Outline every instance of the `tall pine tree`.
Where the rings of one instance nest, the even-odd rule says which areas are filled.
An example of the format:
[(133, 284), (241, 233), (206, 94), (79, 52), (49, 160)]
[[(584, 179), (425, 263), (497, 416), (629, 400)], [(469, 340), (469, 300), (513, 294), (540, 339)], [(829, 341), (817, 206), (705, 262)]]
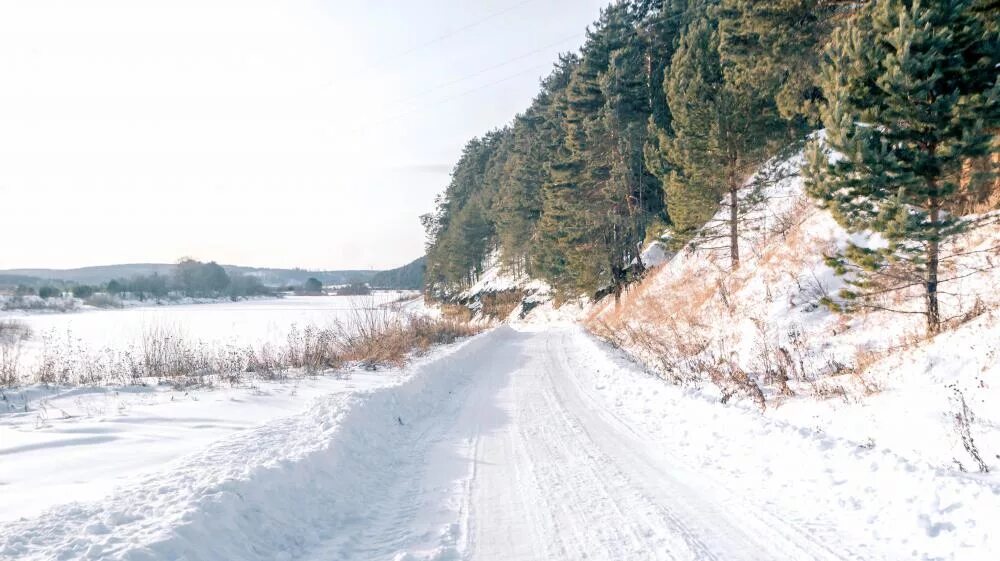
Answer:
[(875, 249), (853, 246), (833, 260), (840, 272), (852, 272), (851, 281), (857, 289), (844, 291), (842, 296), (861, 305), (870, 305), (877, 292), (923, 285), (927, 332), (938, 332), (941, 322), (939, 291), (942, 250), (950, 239), (965, 229), (969, 223), (944, 210), (957, 191), (957, 181), (964, 161), (986, 154), (991, 148), (990, 130), (996, 130), (1000, 116), (1000, 92), (995, 24), (990, 31), (969, 0), (876, 0), (863, 14), (835, 36), (821, 80), (829, 102), (822, 116), (827, 129), (826, 143), (842, 156), (833, 161), (815, 144), (811, 150), (807, 188), (827, 205), (842, 224), (853, 231), (877, 231), (888, 243), (887, 247)]
[(690, 232), (705, 223), (717, 209), (719, 198), (725, 197), (723, 204), (728, 210), (724, 221), (725, 231), (716, 237), (726, 240), (733, 270), (740, 265), (739, 241), (742, 217), (740, 191), (752, 174), (782, 142), (787, 142), (789, 127), (778, 112), (771, 92), (731, 72), (731, 65), (721, 60), (719, 34), (713, 9), (707, 13), (689, 26), (673, 59), (665, 86), (674, 134), (667, 146), (667, 155), (674, 168), (666, 187), (669, 213), (678, 230)]

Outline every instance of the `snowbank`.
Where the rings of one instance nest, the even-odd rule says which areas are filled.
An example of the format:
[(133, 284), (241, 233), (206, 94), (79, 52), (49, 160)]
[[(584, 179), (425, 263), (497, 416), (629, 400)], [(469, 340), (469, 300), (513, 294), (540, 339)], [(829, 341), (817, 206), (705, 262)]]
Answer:
[[(712, 378), (721, 388), (704, 387), (718, 397), (737, 399), (750, 396), (766, 403), (767, 415), (803, 426), (833, 432), (860, 442), (873, 442), (910, 458), (920, 458), (943, 468), (976, 471), (979, 464), (961, 442), (962, 424), (968, 424), (979, 453), (992, 472), (1000, 471), (1000, 321), (1000, 270), (992, 265), (1000, 252), (1000, 226), (994, 224), (961, 236), (952, 251), (959, 254), (949, 266), (983, 271), (942, 285), (942, 316), (954, 318), (950, 331), (926, 341), (923, 315), (879, 311), (843, 316), (820, 303), (845, 285), (823, 258), (849, 243), (872, 245), (879, 240), (848, 233), (804, 194), (800, 169), (801, 153), (780, 164), (788, 175), (765, 190), (765, 203), (749, 214), (741, 239), (742, 266), (730, 273), (728, 253), (687, 246), (622, 297), (621, 303), (601, 302), (586, 321), (590, 329), (629, 351), (664, 377), (683, 384), (701, 386)], [(920, 310), (920, 286), (892, 297), (892, 307)]]
[[(810, 426), (758, 414), (752, 406), (720, 407), (713, 396), (700, 391), (668, 385), (635, 369), (627, 355), (616, 356), (598, 343), (580, 338), (571, 357), (579, 387), (588, 397), (619, 416), (623, 422), (651, 440), (650, 446), (673, 468), (673, 476), (687, 472), (692, 482), (713, 482), (701, 490), (726, 504), (726, 514), (741, 519), (744, 530), (770, 536), (776, 544), (798, 532), (815, 537), (821, 546), (802, 559), (905, 559), (983, 561), (995, 559), (1000, 545), (995, 528), (1000, 519), (1000, 482), (991, 477), (948, 470), (903, 455), (885, 443), (840, 438), (824, 426)], [(916, 439), (924, 427), (918, 423), (909, 429)], [(907, 398), (913, 409), (920, 409), (922, 402)]]
[(100, 500), (121, 483), (166, 467), (173, 461), (228, 436), (306, 409), (315, 398), (328, 394), (356, 392), (392, 383), (393, 377), (382, 373), (352, 372), (350, 377), (328, 375), (275, 382), (257, 381), (253, 386), (178, 390), (168, 386), (105, 388), (85, 387), (57, 389), (38, 386), (3, 391), (3, 405), (0, 409), (0, 480), (4, 492), (0, 498), (0, 523), (23, 517), (35, 516), (54, 506), (70, 501)]
[[(306, 411), (230, 436), (204, 449), (179, 459), (152, 473), (127, 482), (102, 502), (65, 504), (36, 516), (0, 525), (0, 559), (184, 559), (189, 561), (215, 559), (269, 560), (298, 558), (311, 547), (330, 541), (344, 527), (362, 528), (366, 521), (389, 517), (393, 514), (369, 510), (390, 479), (411, 475), (394, 470), (406, 456), (419, 420), (450, 404), (452, 393), (470, 379), (470, 370), (464, 367), (488, 341), (481, 335), (453, 347), (441, 349), (407, 369), (386, 386), (338, 392), (316, 399)], [(352, 558), (364, 558), (363, 551)]]

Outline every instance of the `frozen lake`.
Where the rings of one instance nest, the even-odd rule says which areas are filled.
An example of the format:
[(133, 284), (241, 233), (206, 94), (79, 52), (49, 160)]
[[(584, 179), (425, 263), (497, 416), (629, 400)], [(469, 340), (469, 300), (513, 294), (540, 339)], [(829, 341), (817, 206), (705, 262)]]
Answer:
[(0, 319), (11, 318), (28, 324), (34, 333), (28, 349), (36, 349), (46, 337), (56, 341), (71, 340), (93, 350), (127, 347), (138, 342), (144, 333), (154, 329), (180, 335), (186, 340), (208, 343), (227, 343), (258, 346), (267, 343), (276, 344), (284, 342), (294, 325), (299, 331), (307, 326), (326, 327), (338, 319), (345, 320), (362, 309), (386, 305), (411, 292), (379, 292), (369, 296), (290, 296), (282, 298), (203, 304), (151, 306), (108, 310), (90, 310), (66, 313), (22, 314), (12, 312), (0, 313)]

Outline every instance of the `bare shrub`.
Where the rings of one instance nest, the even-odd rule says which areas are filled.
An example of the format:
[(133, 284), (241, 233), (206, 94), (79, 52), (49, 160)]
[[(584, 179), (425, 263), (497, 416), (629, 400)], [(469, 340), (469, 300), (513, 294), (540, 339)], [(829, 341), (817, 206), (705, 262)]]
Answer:
[(34, 295), (29, 295), (16, 294), (3, 301), (2, 306), (3, 310), (49, 311), (58, 312), (65, 312), (74, 310), (78, 308), (78, 302), (75, 298), (57, 297), (44, 298)]
[[(954, 427), (964, 448), (976, 463), (980, 473), (988, 473), (989, 469), (980, 452), (971, 433), (971, 425), (976, 419), (968, 406), (963, 393), (956, 385), (952, 384), (947, 387), (952, 390), (951, 400), (955, 409), (953, 415)], [(965, 471), (964, 465), (956, 458), (955, 461), (961, 471)]]
[(838, 398), (847, 403), (849, 402), (846, 390), (842, 385), (825, 381), (812, 381), (810, 384), (812, 388), (813, 394), (821, 399), (827, 399)]
[(326, 327), (307, 326), (303, 328), (293, 326), (283, 344), (258, 346), (208, 343), (188, 338), (179, 329), (161, 325), (151, 326), (141, 332), (136, 342), (124, 348), (92, 350), (68, 333), (60, 337), (54, 332), (43, 333), (39, 358), (28, 373), (18, 362), (19, 343), (31, 335), (14, 324), (0, 323), (0, 344), (0, 358), (0, 387), (13, 386), (28, 380), (48, 385), (103, 384), (139, 385), (154, 382), (177, 386), (210, 385), (221, 382), (237, 386), (253, 379), (273, 380), (286, 378), (292, 372), (309, 375), (341, 368), (347, 363), (355, 363), (373, 369), (383, 366), (400, 366), (414, 353), (422, 353), (432, 346), (451, 342), (482, 331), (482, 326), (452, 319), (402, 315), (387, 306), (375, 305), (374, 300), (357, 305), (349, 314)]
[(766, 399), (759, 385), (734, 360), (719, 357), (714, 360), (704, 360), (702, 364), (705, 372), (709, 379), (722, 393), (721, 403), (728, 403), (734, 396), (741, 395), (748, 398), (756, 404), (762, 412), (766, 409)]
[(763, 374), (764, 383), (774, 385), (783, 396), (792, 396), (795, 394), (788, 385), (790, 378), (790, 371), (794, 370), (795, 366), (789, 352), (780, 346), (771, 343), (774, 339), (765, 321), (757, 318), (750, 318), (758, 333), (756, 349), (756, 355), (757, 370)]
[(349, 315), (348, 319), (337, 321), (330, 330), (330, 337), (336, 353), (344, 361), (356, 362), (373, 369), (379, 366), (398, 366), (403, 364), (412, 352), (422, 353), (433, 345), (450, 343), (461, 337), (472, 335), (482, 330), (482, 326), (449, 318), (431, 318), (420, 316), (401, 316), (372, 308)]
[(976, 295), (974, 302), (967, 310), (946, 323), (946, 328), (952, 329), (969, 322), (987, 313), (990, 309), (983, 301), (979, 295)]
[(20, 359), (23, 346), (32, 336), (32, 329), (26, 324), (16, 320), (1, 320), (0, 325), (0, 388), (17, 386), (20, 376)]
[(865, 395), (872, 395), (879, 392), (881, 389), (878, 384), (869, 380), (866, 376), (869, 369), (890, 354), (889, 349), (881, 349), (859, 348), (855, 353), (849, 369), (850, 374), (857, 384), (863, 391)]
[(526, 295), (525, 291), (519, 290), (507, 290), (495, 292), (485, 293), (480, 296), (480, 311), (484, 316), (501, 320), (506, 319), (521, 303), (524, 299)]
[[(329, 329), (320, 329), (314, 326), (308, 326), (300, 331), (294, 325), (288, 334), (283, 359), (279, 356), (273, 357), (280, 366), (268, 365), (269, 369), (273, 371), (283, 366), (302, 369), (308, 374), (313, 374), (321, 370), (338, 368), (344, 361), (336, 351), (334, 332)], [(265, 360), (269, 357), (263, 354), (256, 359)]]
[(467, 322), (473, 319), (474, 312), (468, 307), (462, 304), (448, 303), (443, 303), (441, 306), (441, 311), (444, 318), (454, 321)]
[(90, 296), (85, 300), (84, 304), (94, 307), (104, 309), (120, 308), (124, 306), (119, 299), (109, 294), (103, 293), (97, 293)]

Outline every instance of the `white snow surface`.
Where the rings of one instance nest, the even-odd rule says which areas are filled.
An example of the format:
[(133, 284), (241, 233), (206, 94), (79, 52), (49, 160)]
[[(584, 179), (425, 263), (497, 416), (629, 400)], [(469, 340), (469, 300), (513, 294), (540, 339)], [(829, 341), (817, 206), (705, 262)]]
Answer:
[(539, 322), (499, 328), (433, 354), (381, 382), (316, 396), (303, 410), (227, 436), (140, 476), (125, 479), (110, 495), (56, 506), (43, 513), (0, 523), (0, 559), (365, 560), (644, 560), (896, 560), (900, 559), (993, 560), (1000, 554), (1000, 485), (994, 480), (940, 469), (879, 446), (870, 447), (768, 417), (742, 407), (722, 407), (704, 394), (667, 385), (628, 363), (574, 325)]
[(645, 267), (657, 267), (667, 262), (673, 256), (665, 244), (659, 240), (655, 240), (647, 245), (641, 254), (640, 258)]
[(0, 311), (0, 320), (15, 320), (30, 328), (32, 336), (21, 351), (20, 361), (23, 369), (29, 372), (40, 359), (47, 344), (53, 349), (66, 349), (81, 357), (114, 351), (119, 353), (140, 348), (147, 333), (161, 330), (170, 335), (184, 339), (192, 344), (213, 347), (279, 345), (285, 343), (293, 329), (302, 330), (308, 327), (324, 328), (339, 320), (348, 320), (360, 309), (384, 306), (405, 314), (435, 314), (414, 291), (380, 291), (366, 296), (289, 296), (282, 298), (255, 298), (237, 301), (210, 300), (162, 305), (150, 304), (119, 309), (86, 309), (70, 313), (28, 313), (17, 311)]
[(470, 299), (486, 293), (514, 290), (519, 290), (532, 294), (548, 294), (552, 288), (542, 280), (532, 278), (523, 272), (519, 273), (506, 270), (501, 263), (499, 251), (493, 251), (486, 259), (483, 265), (483, 270), (476, 282), (459, 294), (457, 299)]
[[(824, 256), (846, 247), (848, 241), (871, 247), (882, 243), (875, 235), (848, 232), (804, 193), (801, 175), (791, 173), (765, 190), (767, 202), (752, 212), (741, 233), (741, 265), (732, 273), (727, 248), (714, 252), (689, 245), (656, 269), (615, 303), (610, 298), (594, 306), (586, 323), (592, 330), (608, 334), (631, 354), (667, 379), (679, 372), (700, 379), (690, 384), (718, 399), (720, 394), (703, 371), (685, 372), (685, 360), (695, 356), (698, 367), (728, 361), (745, 371), (762, 389), (767, 399), (766, 417), (877, 447), (885, 447), (902, 456), (947, 470), (978, 471), (977, 464), (963, 445), (954, 418), (961, 409), (957, 391), (962, 393), (970, 412), (970, 432), (994, 482), (1000, 469), (1000, 266), (1000, 225), (996, 221), (959, 237), (945, 249), (956, 257), (948, 259), (942, 278), (955, 278), (941, 285), (943, 317), (965, 320), (928, 340), (922, 315), (879, 311), (839, 314), (819, 304), (821, 296), (835, 296), (846, 283), (824, 261)], [(913, 311), (922, 309), (921, 286), (886, 299), (886, 307)], [(793, 395), (783, 395), (767, 376), (784, 358), (795, 367), (788, 384)], [(801, 153), (778, 164), (789, 172), (796, 172), (803, 161)]]
[(235, 433), (250, 430), (275, 419), (303, 411), (316, 397), (357, 391), (391, 384), (394, 378), (380, 373), (353, 372), (349, 379), (330, 375), (277, 382), (256, 381), (252, 387), (235, 387), (174, 389), (170, 386), (105, 388), (83, 387), (50, 389), (39, 386), (5, 392), (5, 400), (14, 407), (0, 415), (0, 523), (37, 515), (68, 500), (99, 500), (123, 483), (164, 468), (169, 463)]

